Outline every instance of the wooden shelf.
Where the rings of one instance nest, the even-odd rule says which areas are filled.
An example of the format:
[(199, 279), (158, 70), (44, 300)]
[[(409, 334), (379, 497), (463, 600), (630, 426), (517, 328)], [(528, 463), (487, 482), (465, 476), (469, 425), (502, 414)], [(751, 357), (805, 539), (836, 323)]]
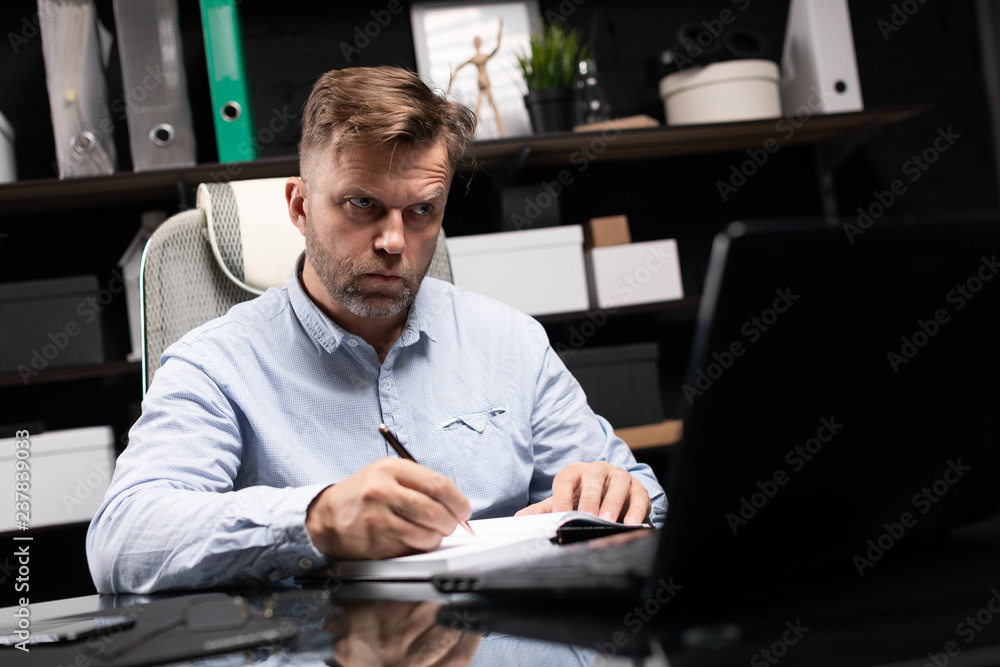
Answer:
[(867, 134), (918, 115), (927, 109), (929, 105), (899, 106), (849, 113), (815, 115), (803, 121), (788, 119), (771, 119), (726, 123), (632, 129), (617, 131), (548, 134), (538, 137), (519, 137), (476, 142), (476, 159), (481, 167), (488, 168), (504, 163), (526, 146), (531, 149), (525, 165), (573, 164), (573, 160), (588, 159), (584, 150), (589, 150), (599, 160), (629, 160), (735, 151), (761, 147), (770, 138), (782, 146), (825, 143), (863, 132)]
[(671, 445), (675, 444), (682, 439), (683, 429), (683, 424), (681, 420), (666, 420), (661, 423), (615, 429), (615, 434), (627, 443), (630, 449), (635, 450)]
[[(579, 166), (581, 160), (618, 161), (735, 151), (761, 147), (770, 138), (783, 146), (827, 143), (869, 134), (881, 128), (913, 117), (926, 109), (926, 105), (875, 109), (861, 112), (813, 116), (804, 122), (777, 119), (671, 127), (642, 128), (613, 131), (572, 132), (479, 141), (474, 146), (478, 167), (487, 171), (504, 166), (528, 148), (525, 166), (562, 164)], [(283, 156), (238, 163), (198, 165), (194, 167), (59, 180), (54, 178), (21, 181), (0, 185), (0, 217), (27, 213), (130, 204), (147, 204), (152, 200), (187, 198), (199, 182), (238, 180), (286, 176), (298, 173), (298, 156)]]
[(109, 175), (64, 179), (49, 179), (27, 180), (0, 185), (0, 216), (45, 211), (58, 211), (100, 206), (115, 207), (127, 204), (149, 204), (151, 200), (173, 199), (180, 202), (182, 193), (187, 198), (199, 182), (240, 180), (286, 176), (298, 173), (298, 157), (267, 158), (246, 162), (223, 164), (206, 164), (188, 168), (147, 171), (138, 173), (124, 172)]
[[(141, 372), (141, 362), (116, 361), (103, 364), (67, 367), (41, 371), (38, 375), (30, 376), (28, 386), (39, 384), (96, 378), (130, 374), (137, 374)], [(19, 373), (0, 374), (0, 387), (25, 386)], [(140, 386), (137, 381), (137, 391)]]

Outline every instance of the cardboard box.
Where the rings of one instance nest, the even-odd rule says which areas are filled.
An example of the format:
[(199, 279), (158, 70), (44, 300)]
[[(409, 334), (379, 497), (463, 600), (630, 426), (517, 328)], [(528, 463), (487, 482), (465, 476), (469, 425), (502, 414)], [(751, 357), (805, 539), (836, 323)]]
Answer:
[(618, 428), (658, 423), (663, 420), (663, 413), (658, 370), (658, 345), (654, 342), (587, 348), (559, 353), (565, 364), (581, 385), (587, 396), (590, 407), (598, 414), (606, 418), (614, 428)]
[[(21, 438), (0, 439), (0, 477), (12, 485), (16, 482), (16, 464), (18, 460), (26, 460), (30, 474), (27, 489), (30, 528), (86, 522), (91, 520), (102, 502), (113, 473), (115, 457), (113, 430), (109, 425), (32, 434), (27, 439), (30, 444), (27, 448), (15, 448), (15, 442), (25, 440)], [(13, 508), (0, 514), (0, 532), (17, 531), (17, 519)], [(26, 451), (27, 455), (18, 455), (18, 451)]]
[(0, 284), (0, 372), (18, 372), (27, 377), (49, 368), (103, 363), (105, 359), (101, 311), (104, 305), (94, 300), (100, 297), (98, 281), (95, 275), (14, 283)]
[(584, 225), (584, 248), (585, 252), (595, 247), (603, 247), (631, 243), (631, 238), (627, 215), (622, 215), (592, 218)]
[(483, 294), (508, 304), (530, 315), (585, 311), (589, 306), (582, 248), (583, 234), (580, 224), (539, 229), (448, 238), (447, 242), (454, 282), (459, 288)]
[(594, 248), (586, 253), (586, 261), (589, 293), (592, 307), (605, 309), (630, 305), (676, 300), (684, 297), (676, 241), (670, 239)]

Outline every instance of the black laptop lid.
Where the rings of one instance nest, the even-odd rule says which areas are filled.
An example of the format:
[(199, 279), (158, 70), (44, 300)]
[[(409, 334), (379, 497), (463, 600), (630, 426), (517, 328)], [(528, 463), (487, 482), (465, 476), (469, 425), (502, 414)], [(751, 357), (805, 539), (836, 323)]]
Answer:
[(994, 513), (998, 506), (1000, 407), (1000, 222), (993, 220), (881, 221), (852, 240), (842, 227), (806, 221), (730, 225), (715, 241), (684, 392), (684, 441), (678, 448), (668, 485), (671, 503), (659, 561), (677, 581), (767, 579), (792, 581), (808, 571), (866, 577), (907, 551), (924, 548), (949, 528)]

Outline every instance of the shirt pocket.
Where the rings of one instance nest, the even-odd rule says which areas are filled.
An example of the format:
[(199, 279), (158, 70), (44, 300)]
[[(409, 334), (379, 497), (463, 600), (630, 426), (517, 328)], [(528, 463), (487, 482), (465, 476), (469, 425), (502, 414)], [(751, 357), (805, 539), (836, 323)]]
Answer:
[(506, 406), (501, 405), (494, 405), (478, 410), (448, 417), (438, 423), (438, 428), (447, 431), (470, 430), (482, 435), (490, 425), (496, 427), (507, 412)]

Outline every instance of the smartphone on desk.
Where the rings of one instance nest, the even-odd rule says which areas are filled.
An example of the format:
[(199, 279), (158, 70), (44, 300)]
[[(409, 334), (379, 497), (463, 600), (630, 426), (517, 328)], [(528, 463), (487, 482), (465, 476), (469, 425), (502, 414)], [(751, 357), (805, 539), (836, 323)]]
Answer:
[(0, 645), (10, 646), (24, 642), (30, 645), (73, 641), (101, 632), (126, 628), (134, 624), (135, 618), (130, 615), (113, 615), (109, 616), (79, 616), (35, 622), (23, 630), (7, 627), (0, 629)]

